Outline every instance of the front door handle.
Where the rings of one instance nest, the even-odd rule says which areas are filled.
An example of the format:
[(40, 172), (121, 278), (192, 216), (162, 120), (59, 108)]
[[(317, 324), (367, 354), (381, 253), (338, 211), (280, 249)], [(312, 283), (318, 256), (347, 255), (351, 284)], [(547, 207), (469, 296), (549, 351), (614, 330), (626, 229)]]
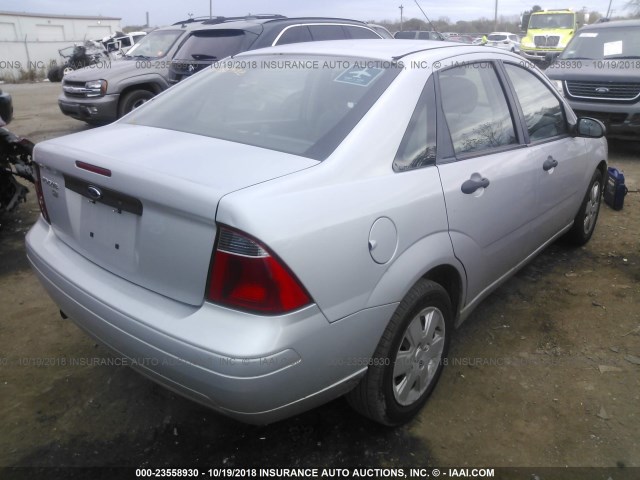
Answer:
[(470, 179), (466, 181), (462, 184), (461, 189), (464, 194), (471, 194), (475, 192), (481, 188), (487, 188), (490, 183), (489, 179), (480, 176), (475, 173)]
[(552, 157), (553, 156), (548, 156), (547, 160), (544, 162), (543, 167), (544, 171), (548, 171), (552, 169), (553, 168), (557, 167), (558, 163), (559, 162)]

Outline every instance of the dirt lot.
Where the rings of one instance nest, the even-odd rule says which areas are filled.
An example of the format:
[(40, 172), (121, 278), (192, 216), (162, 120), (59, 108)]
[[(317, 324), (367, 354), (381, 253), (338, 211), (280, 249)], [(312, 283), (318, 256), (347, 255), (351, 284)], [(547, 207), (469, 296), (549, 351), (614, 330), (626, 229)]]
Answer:
[[(33, 191), (27, 204), (1, 219), (0, 248), (0, 466), (186, 466), (271, 467), (428, 466), (529, 467), (552, 466), (640, 467), (640, 193), (640, 143), (610, 142), (610, 165), (624, 169), (630, 191), (623, 211), (616, 212), (603, 205), (595, 235), (587, 247), (576, 249), (554, 245), (484, 302), (454, 336), (448, 365), (434, 394), (416, 421), (394, 430), (379, 427), (353, 414), (343, 399), (297, 417), (266, 427), (246, 426), (227, 419), (164, 390), (126, 367), (102, 366), (98, 360), (111, 356), (70, 322), (63, 319), (30, 270), (24, 252), (24, 235), (38, 214)], [(88, 128), (62, 115), (57, 109), (56, 98), (60, 85), (2, 85), (14, 98), (16, 115), (11, 130), (37, 141)], [(85, 365), (68, 366), (71, 359), (87, 359)], [(48, 359), (48, 366), (37, 365), (37, 359)]]

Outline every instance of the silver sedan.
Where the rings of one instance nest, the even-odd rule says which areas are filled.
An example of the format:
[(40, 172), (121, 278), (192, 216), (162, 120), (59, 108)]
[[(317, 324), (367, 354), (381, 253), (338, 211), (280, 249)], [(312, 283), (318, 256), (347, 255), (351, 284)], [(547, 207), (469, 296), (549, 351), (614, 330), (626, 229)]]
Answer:
[(438, 381), (454, 328), (496, 287), (561, 235), (581, 246), (592, 236), (598, 214), (608, 152), (601, 122), (577, 117), (542, 73), (507, 51), (438, 42), (377, 40), (295, 44), (243, 54), (217, 64), (160, 95), (110, 126), (42, 142), (35, 147), (41, 216), (27, 236), (27, 256), (46, 289), (66, 315), (142, 373), (177, 392), (242, 421), (262, 424), (291, 416), (344, 394), (359, 412), (383, 424), (398, 425), (416, 416)]

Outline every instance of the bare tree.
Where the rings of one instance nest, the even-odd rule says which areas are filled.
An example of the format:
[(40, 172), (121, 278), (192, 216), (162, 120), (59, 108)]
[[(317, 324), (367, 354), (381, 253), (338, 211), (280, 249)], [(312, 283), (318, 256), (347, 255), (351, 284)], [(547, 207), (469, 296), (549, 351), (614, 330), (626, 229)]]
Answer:
[(624, 9), (629, 10), (631, 11), (633, 15), (640, 15), (640, 0), (628, 0), (624, 7)]

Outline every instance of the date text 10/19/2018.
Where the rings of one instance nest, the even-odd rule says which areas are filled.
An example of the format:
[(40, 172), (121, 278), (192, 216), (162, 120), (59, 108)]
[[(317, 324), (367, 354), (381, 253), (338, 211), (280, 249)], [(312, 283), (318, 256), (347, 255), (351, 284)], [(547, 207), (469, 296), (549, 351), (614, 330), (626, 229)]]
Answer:
[(496, 475), (494, 469), (488, 468), (463, 468), (459, 469), (451, 468), (441, 470), (437, 468), (357, 468), (353, 469), (343, 468), (332, 469), (328, 468), (321, 469), (313, 468), (254, 468), (246, 469), (240, 468), (182, 469), (148, 469), (136, 469), (136, 477), (197, 477), (220, 478), (436, 478), (443, 476), (458, 478), (492, 478)]

